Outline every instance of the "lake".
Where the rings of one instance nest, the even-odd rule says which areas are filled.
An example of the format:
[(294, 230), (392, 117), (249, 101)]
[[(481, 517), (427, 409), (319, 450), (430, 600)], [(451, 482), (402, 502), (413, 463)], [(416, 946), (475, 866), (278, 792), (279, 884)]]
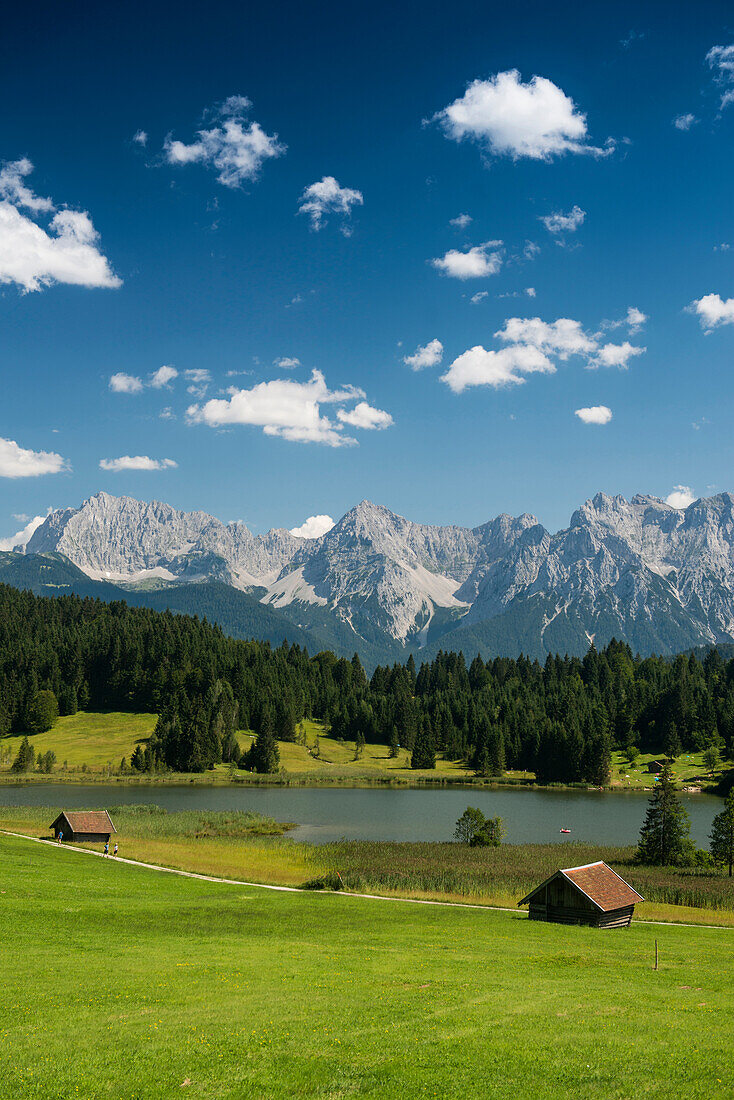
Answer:
[[(139, 787), (110, 784), (78, 785), (56, 784), (18, 785), (0, 787), (0, 805), (46, 805), (66, 808), (111, 808), (121, 804), (155, 803), (169, 810), (251, 810), (282, 821), (295, 821), (299, 825), (288, 836), (320, 844), (342, 838), (405, 841), (451, 841), (456, 820), (468, 805), (476, 806), (486, 815), (503, 817), (509, 843), (540, 843), (578, 841), (617, 845), (636, 844), (650, 795), (640, 792), (616, 792), (454, 788), (446, 789), (376, 789), (205, 787)], [(722, 809), (722, 799), (706, 794), (681, 794), (681, 799), (691, 818), (691, 835), (698, 847), (707, 847), (712, 818)], [(561, 827), (571, 828), (571, 834), (560, 834)]]

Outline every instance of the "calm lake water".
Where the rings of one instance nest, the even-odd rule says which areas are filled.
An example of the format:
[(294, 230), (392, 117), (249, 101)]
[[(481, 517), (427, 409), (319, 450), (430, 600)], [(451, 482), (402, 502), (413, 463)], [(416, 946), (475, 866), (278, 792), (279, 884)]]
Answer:
[[(451, 841), (454, 825), (468, 804), (479, 807), (486, 815), (503, 817), (509, 843), (539, 843), (579, 841), (622, 845), (636, 843), (650, 795), (634, 792), (444, 789), (367, 789), (203, 787), (149, 787), (51, 784), (41, 786), (21, 785), (0, 787), (0, 805), (43, 805), (76, 808), (111, 808), (119, 804), (154, 803), (171, 810), (249, 810), (299, 825), (289, 835), (296, 839), (321, 844), (341, 838), (408, 841)], [(713, 817), (722, 808), (722, 800), (712, 795), (680, 795), (691, 818), (691, 835), (697, 845), (705, 848)], [(571, 829), (570, 835), (559, 833), (563, 826)]]

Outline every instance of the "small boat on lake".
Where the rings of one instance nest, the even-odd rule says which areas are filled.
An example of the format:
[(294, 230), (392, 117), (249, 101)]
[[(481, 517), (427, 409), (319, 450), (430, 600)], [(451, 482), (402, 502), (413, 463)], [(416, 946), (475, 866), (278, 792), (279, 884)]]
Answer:
[(564, 827), (560, 829), (560, 833), (565, 834), (570, 834), (571, 830), (568, 828)]

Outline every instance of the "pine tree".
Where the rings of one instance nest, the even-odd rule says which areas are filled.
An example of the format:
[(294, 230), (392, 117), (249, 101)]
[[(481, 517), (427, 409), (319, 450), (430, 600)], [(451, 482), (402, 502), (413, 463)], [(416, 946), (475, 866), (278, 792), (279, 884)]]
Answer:
[(394, 723), (391, 728), (389, 747), (389, 755), (392, 760), (398, 757), (399, 749), (399, 742), (397, 729)]
[(428, 716), (424, 715), (418, 726), (411, 757), (411, 769), (435, 769), (436, 763), (432, 732)]
[(666, 733), (664, 747), (666, 755), (669, 759), (674, 760), (681, 754), (681, 743), (678, 734), (677, 727), (675, 722), (671, 722)]
[(693, 845), (689, 837), (690, 821), (688, 814), (676, 797), (670, 766), (666, 763), (660, 775), (654, 791), (649, 802), (645, 820), (641, 829), (636, 858), (640, 863), (658, 865), (685, 865), (692, 859)]
[(36, 757), (35, 751), (31, 745), (27, 736), (25, 736), (22, 741), (15, 760), (11, 766), (11, 770), (17, 772), (24, 772), (29, 770), (33, 767)]
[(716, 862), (728, 865), (728, 873), (731, 878), (734, 862), (734, 788), (732, 788), (724, 803), (724, 809), (714, 818), (710, 835), (710, 851), (713, 858)]
[(278, 771), (280, 764), (279, 748), (275, 737), (273, 720), (269, 708), (265, 706), (261, 715), (260, 728), (250, 752), (250, 766), (259, 773), (270, 774)]

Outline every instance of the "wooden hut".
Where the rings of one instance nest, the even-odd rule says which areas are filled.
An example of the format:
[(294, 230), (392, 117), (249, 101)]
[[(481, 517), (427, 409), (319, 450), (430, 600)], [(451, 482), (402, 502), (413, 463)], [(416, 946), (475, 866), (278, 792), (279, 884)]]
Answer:
[(49, 827), (53, 832), (56, 839), (63, 833), (63, 839), (72, 842), (109, 842), (111, 834), (117, 832), (107, 810), (97, 811), (62, 812)]
[(661, 773), (663, 769), (664, 765), (661, 761), (654, 760), (649, 762), (646, 765), (648, 773), (657, 774)]
[(602, 861), (577, 867), (559, 870), (520, 901), (519, 905), (529, 904), (529, 919), (568, 924), (582, 924), (600, 928), (628, 927), (631, 922), (635, 904), (645, 899)]

